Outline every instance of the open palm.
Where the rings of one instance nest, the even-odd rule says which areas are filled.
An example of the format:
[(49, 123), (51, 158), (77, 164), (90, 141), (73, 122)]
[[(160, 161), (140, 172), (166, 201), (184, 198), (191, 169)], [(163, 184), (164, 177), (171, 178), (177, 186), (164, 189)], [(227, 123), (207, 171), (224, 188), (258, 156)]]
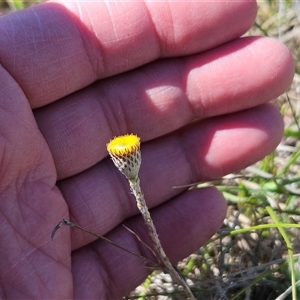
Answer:
[(140, 135), (142, 143), (141, 184), (164, 248), (173, 263), (197, 249), (221, 226), (227, 207), (220, 193), (212, 188), (188, 191), (171, 187), (220, 177), (253, 163), (273, 150), (281, 139), (282, 121), (277, 109), (266, 103), (287, 89), (293, 77), (293, 63), (289, 51), (275, 40), (255, 37), (239, 38), (252, 24), (256, 11), (256, 2), (244, 1), (224, 3), (187, 2), (95, 2), (50, 2), (0, 18), (0, 214), (0, 297), (11, 299), (118, 299), (136, 287), (150, 271), (142, 261), (115, 247), (77, 229), (61, 228), (53, 242), (50, 237), (53, 228), (63, 217), (108, 237), (122, 246), (146, 257), (151, 255), (122, 224), (126, 225), (147, 242), (149, 237), (124, 177), (119, 173), (108, 157), (105, 145), (113, 136), (131, 132)]

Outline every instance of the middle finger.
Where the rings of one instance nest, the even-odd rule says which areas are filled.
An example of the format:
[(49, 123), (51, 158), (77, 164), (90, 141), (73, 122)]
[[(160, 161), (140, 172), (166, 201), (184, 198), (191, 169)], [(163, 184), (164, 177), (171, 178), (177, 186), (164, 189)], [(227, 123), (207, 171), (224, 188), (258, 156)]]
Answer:
[(293, 72), (292, 60), (287, 49), (274, 40), (263, 38), (248, 38), (237, 40), (231, 43), (204, 54), (192, 56), (188, 58), (163, 60), (145, 66), (125, 74), (98, 82), (55, 103), (34, 111), (39, 126), (51, 150), (57, 170), (57, 174), (59, 179), (74, 175), (94, 165), (107, 156), (105, 144), (115, 135), (127, 133), (135, 133), (139, 135), (143, 142), (156, 138), (178, 129), (197, 118), (203, 118), (232, 112), (255, 106), (268, 101), (282, 93), (289, 86)]

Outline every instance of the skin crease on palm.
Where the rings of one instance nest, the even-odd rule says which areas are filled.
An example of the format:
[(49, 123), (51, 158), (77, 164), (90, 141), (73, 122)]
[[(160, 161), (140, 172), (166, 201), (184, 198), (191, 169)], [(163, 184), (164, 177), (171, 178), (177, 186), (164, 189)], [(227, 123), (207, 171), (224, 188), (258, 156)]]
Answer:
[(106, 236), (122, 246), (151, 259), (151, 255), (121, 224), (125, 224), (147, 242), (149, 237), (124, 177), (115, 168), (106, 151), (106, 143), (114, 136), (126, 133), (135, 133), (141, 137), (142, 164), (140, 175), (143, 190), (165, 251), (174, 264), (200, 247), (221, 227), (226, 211), (226, 204), (221, 194), (213, 188), (188, 191), (171, 187), (220, 177), (248, 166), (271, 152), (280, 141), (283, 129), (282, 119), (277, 109), (268, 102), (284, 92), (291, 83), (294, 69), (292, 57), (287, 49), (277, 41), (269, 38), (248, 37), (240, 38), (253, 24), (256, 13), (255, 1), (242, 1), (194, 2), (74, 2), (50, 2), (0, 17), (0, 142), (1, 150), (0, 195), (0, 296), (5, 299), (119, 299), (140, 284), (150, 271), (142, 261), (123, 251), (78, 230), (64, 227), (59, 230), (53, 242), (50, 237), (52, 229), (61, 219), (65, 218)]

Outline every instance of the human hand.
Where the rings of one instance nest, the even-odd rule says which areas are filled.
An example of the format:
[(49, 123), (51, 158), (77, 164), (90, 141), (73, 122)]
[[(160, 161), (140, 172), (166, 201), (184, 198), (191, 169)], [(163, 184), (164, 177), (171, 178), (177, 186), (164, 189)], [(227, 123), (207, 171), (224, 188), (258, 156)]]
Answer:
[(142, 141), (141, 184), (164, 248), (170, 259), (174, 263), (196, 250), (221, 226), (226, 210), (226, 204), (221, 194), (214, 188), (186, 191), (175, 189), (171, 187), (217, 178), (250, 165), (272, 151), (281, 139), (283, 125), (279, 112), (271, 105), (266, 103), (286, 90), (292, 81), (293, 63), (289, 51), (277, 41), (267, 38), (239, 38), (251, 25), (255, 17), (256, 4), (250, 1), (225, 3), (191, 2), (126, 2), (122, 3), (84, 2), (48, 3), (2, 17), (0, 21), (0, 88), (1, 92), (0, 119), (1, 171), (0, 190), (0, 238), (1, 250), (0, 267), (1, 297), (9, 299), (59, 299), (63, 298), (100, 299), (118, 299), (136, 287), (150, 273), (142, 261), (115, 247), (78, 230), (61, 229), (52, 242), (50, 235), (53, 227), (64, 217), (110, 239), (136, 253), (150, 258), (149, 252), (121, 225), (124, 223), (146, 241), (150, 239), (127, 186), (126, 180), (113, 165), (106, 152), (106, 144), (113, 136), (128, 133), (138, 134)]

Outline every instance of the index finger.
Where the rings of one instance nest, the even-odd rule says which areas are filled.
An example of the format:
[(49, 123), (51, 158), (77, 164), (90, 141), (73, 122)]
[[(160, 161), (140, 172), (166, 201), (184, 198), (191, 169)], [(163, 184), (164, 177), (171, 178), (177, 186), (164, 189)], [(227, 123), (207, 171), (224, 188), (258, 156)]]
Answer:
[(43, 106), (85, 87), (97, 80), (130, 70), (161, 57), (185, 55), (203, 51), (233, 39), (241, 35), (251, 26), (256, 14), (256, 1), (216, 2), (212, 4), (208, 2), (123, 2), (71, 2), (49, 2), (15, 13), (1, 17), (0, 22), (0, 62), (20, 85), (29, 100), (32, 108)]

